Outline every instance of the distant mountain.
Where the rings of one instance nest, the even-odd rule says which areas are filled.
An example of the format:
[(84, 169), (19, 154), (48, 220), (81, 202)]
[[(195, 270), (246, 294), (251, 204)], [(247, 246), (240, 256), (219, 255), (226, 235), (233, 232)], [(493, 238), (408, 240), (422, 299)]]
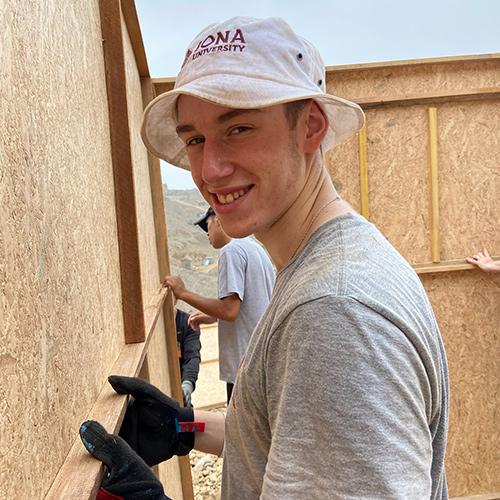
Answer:
[[(170, 263), (172, 274), (180, 276), (184, 281), (188, 289), (205, 296), (212, 297), (217, 297), (217, 250), (213, 249), (208, 240), (206, 233), (193, 223), (207, 211), (208, 205), (196, 189), (188, 190), (168, 190), (164, 184), (164, 200), (166, 216)], [(179, 307), (184, 310), (191, 312), (192, 308), (188, 305), (180, 302)]]

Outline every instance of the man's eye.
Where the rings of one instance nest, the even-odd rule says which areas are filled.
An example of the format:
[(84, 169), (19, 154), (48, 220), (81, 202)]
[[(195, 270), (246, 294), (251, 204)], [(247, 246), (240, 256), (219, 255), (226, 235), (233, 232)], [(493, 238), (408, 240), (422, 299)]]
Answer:
[(235, 135), (240, 134), (250, 129), (250, 127), (241, 125), (242, 126), (237, 126), (230, 130), (230, 135)]
[(192, 146), (200, 144), (204, 142), (204, 138), (202, 137), (195, 137), (191, 139), (190, 139), (186, 142), (186, 146)]

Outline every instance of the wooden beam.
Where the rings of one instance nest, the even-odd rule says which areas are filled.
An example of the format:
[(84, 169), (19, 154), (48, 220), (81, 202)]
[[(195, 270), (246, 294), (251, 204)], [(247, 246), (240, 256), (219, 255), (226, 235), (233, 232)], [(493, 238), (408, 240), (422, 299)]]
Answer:
[(500, 490), (499, 492), (493, 493), (480, 494), (480, 495), (467, 496), (455, 497), (449, 499), (451, 500), (499, 500), (500, 498)]
[(388, 67), (403, 67), (430, 64), (445, 64), (467, 62), (473, 62), (489, 60), (500, 60), (500, 53), (488, 53), (484, 54), (479, 54), (426, 58), (403, 60), (392, 60), (353, 64), (343, 65), (338, 65), (326, 66), (326, 72), (337, 72), (357, 70), (378, 69)]
[[(463, 259), (458, 260), (453, 260), (443, 261), (439, 263), (423, 263), (413, 264), (412, 266), (417, 273), (418, 274), (445, 272), (456, 271), (471, 270), (475, 269), (478, 270), (477, 266), (468, 263)], [(491, 257), (496, 261), (500, 261), (500, 256)]]
[(491, 100), (500, 99), (500, 87), (493, 87), (462, 91), (457, 91), (444, 94), (442, 93), (432, 93), (390, 97), (382, 99), (374, 97), (370, 97), (359, 99), (352, 99), (364, 109), (368, 109), (391, 106), (401, 106), (425, 104), (436, 104), (446, 102), (455, 102), (485, 100)]
[(126, 88), (126, 77), (119, 0), (99, 0), (103, 42), (109, 113), (111, 148), (114, 180), (118, 238), (121, 274), (122, 308), (123, 312), (125, 343), (144, 342), (144, 326), (143, 304), (135, 196)]
[(440, 263), (440, 248), (439, 215), (439, 201), (438, 178), (438, 152), (437, 109), (433, 107), (428, 109), (428, 131), (429, 135), (428, 150), (429, 177), (430, 181), (430, 198), (431, 220), (431, 258), (434, 263)]
[(134, 0), (121, 0), (121, 8), (131, 42), (138, 70), (141, 77), (149, 77), (149, 70), (139, 22)]
[[(163, 196), (163, 187), (159, 159), (148, 152), (149, 173), (152, 198), (159, 273), (161, 279), (170, 272), (170, 268), (168, 250), (167, 229)], [(173, 300), (169, 300), (164, 303), (163, 312), (165, 337), (171, 394), (183, 406), (183, 394), (181, 386), (181, 379), (177, 349), (177, 336)], [(181, 456), (179, 460), (179, 464), (183, 496), (183, 500), (192, 500), (194, 497), (189, 456)], [(151, 78), (147, 77), (141, 79), (143, 102), (144, 108), (155, 96)]]
[[(101, 462), (93, 457), (86, 451), (79, 437), (75, 440), (47, 495), (46, 500), (74, 499), (85, 500), (94, 499), (102, 478), (103, 467)], [(111, 374), (128, 376), (133, 377), (139, 374), (152, 336), (165, 299), (169, 293), (167, 289), (162, 286), (158, 291), (145, 311), (147, 330), (144, 343), (125, 344), (113, 366)], [(116, 433), (119, 429), (126, 409), (127, 397), (123, 395), (118, 395), (106, 381), (96, 401), (87, 418), (98, 421), (111, 433)]]
[(366, 123), (359, 132), (358, 136), (359, 152), (359, 164), (360, 186), (360, 213), (367, 219), (369, 219), (369, 196), (368, 173), (367, 146), (367, 134)]

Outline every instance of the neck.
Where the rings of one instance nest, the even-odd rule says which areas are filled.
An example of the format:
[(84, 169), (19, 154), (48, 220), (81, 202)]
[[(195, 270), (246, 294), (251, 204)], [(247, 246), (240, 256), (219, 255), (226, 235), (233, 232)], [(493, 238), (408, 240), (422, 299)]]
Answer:
[(351, 206), (339, 198), (329, 175), (324, 167), (320, 164), (315, 166), (304, 188), (294, 202), (280, 218), (266, 231), (255, 235), (260, 242), (265, 246), (278, 270), (286, 266), (301, 250), (315, 231), (327, 221), (345, 213), (354, 212)]

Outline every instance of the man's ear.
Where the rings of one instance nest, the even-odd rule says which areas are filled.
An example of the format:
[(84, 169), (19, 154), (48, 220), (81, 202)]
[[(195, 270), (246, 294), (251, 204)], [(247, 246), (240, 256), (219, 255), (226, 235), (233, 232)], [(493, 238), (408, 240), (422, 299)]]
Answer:
[(328, 130), (329, 124), (326, 116), (320, 106), (312, 99), (305, 113), (306, 117), (306, 135), (304, 143), (304, 152), (312, 154), (318, 150)]

